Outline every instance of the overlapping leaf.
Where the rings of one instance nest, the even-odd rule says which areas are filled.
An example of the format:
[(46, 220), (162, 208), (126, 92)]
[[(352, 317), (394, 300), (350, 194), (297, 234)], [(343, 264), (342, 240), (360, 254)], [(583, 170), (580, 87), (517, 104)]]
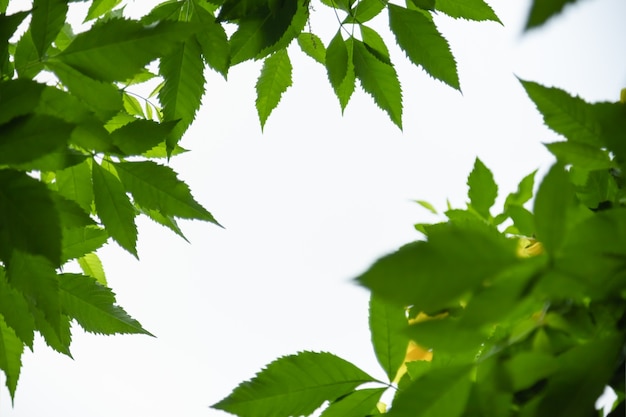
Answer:
[(64, 0), (33, 0), (32, 20), (30, 27), (30, 31), (35, 48), (40, 58), (44, 57), (47, 50), (63, 26), (65, 22), (68, 9), (68, 3)]
[(276, 107), (280, 101), (283, 93), (292, 85), (292, 65), (286, 50), (279, 50), (269, 57), (265, 59), (261, 72), (256, 84), (257, 97), (256, 102), (256, 106), (262, 129), (263, 128), (270, 114)]
[(526, 24), (526, 30), (541, 26), (554, 16), (560, 13), (566, 5), (576, 2), (578, 0), (553, 0), (549, 1), (537, 0), (533, 0), (528, 18)]
[(341, 32), (337, 32), (329, 44), (326, 51), (326, 59), (325, 63), (329, 80), (339, 100), (342, 112), (344, 111), (354, 90), (356, 78), (353, 60), (353, 51), (354, 43), (352, 37), (345, 41), (341, 36)]
[(409, 340), (404, 332), (407, 326), (407, 320), (405, 308), (402, 306), (391, 304), (373, 295), (370, 297), (369, 310), (369, 325), (371, 333), (372, 344), (378, 361), (385, 371), (390, 381), (393, 381), (398, 370), (404, 361)]
[(12, 399), (14, 398), (21, 367), (21, 358), (24, 346), (22, 340), (18, 338), (12, 328), (7, 326), (2, 316), (0, 316), (0, 368), (4, 371), (6, 378), (5, 382)]
[(23, 343), (25, 345), (31, 348), (33, 347), (35, 324), (28, 305), (23, 293), (17, 290), (8, 282), (4, 268), (0, 268), (0, 315), (4, 317), (5, 323), (12, 328), (15, 333)]
[(197, 19), (202, 25), (202, 30), (196, 34), (197, 40), (201, 47), (203, 57), (209, 66), (221, 74), (226, 78), (230, 64), (230, 47), (226, 33), (223, 26), (216, 22), (214, 17), (202, 7), (196, 7), (194, 14), (194, 19)]
[(301, 33), (298, 37), (298, 43), (303, 52), (324, 66), (326, 57), (326, 49), (320, 38), (316, 35), (312, 33)]
[(376, 408), (377, 403), (384, 392), (386, 388), (370, 388), (366, 389), (356, 390), (344, 397), (339, 398), (338, 400), (331, 403), (320, 415), (320, 417), (359, 417), (371, 415), (378, 411)]
[(452, 17), (478, 21), (494, 21), (500, 23), (501, 22), (491, 7), (483, 0), (437, 0), (435, 3), (435, 8), (440, 11)]

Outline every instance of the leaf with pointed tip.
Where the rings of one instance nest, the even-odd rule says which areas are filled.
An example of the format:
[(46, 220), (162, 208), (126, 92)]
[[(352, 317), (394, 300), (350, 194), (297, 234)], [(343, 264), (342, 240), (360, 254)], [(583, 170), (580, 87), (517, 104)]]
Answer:
[(360, 41), (354, 39), (354, 51), (353, 60), (355, 73), (363, 89), (372, 96), (377, 105), (387, 113), (392, 121), (402, 130), (402, 94), (396, 71), (393, 66), (380, 60)]
[(9, 41), (21, 23), (29, 13), (27, 10), (10, 15), (6, 15), (4, 11), (0, 11), (0, 76), (8, 75), (11, 76), (13, 72), (6, 67), (9, 62)]
[(326, 401), (334, 400), (350, 392), (359, 385), (369, 382), (375, 382), (373, 378), (349, 362), (329, 353), (317, 353), (304, 351), (294, 355), (282, 357), (271, 363), (251, 380), (242, 383), (227, 397), (211, 407), (244, 417), (283, 417), (299, 415), (308, 415), (318, 408)]
[(502, 23), (493, 10), (484, 0), (436, 0), (435, 5), (435, 9), (451, 17), (477, 21), (494, 21), (502, 24)]
[(142, 327), (139, 322), (129, 316), (121, 307), (117, 306), (114, 293), (108, 288), (97, 282), (95, 278), (76, 274), (61, 274), (59, 278), (59, 288), (61, 304), (64, 313), (78, 322), (81, 327), (90, 333), (111, 334), (151, 334)]
[(31, 31), (27, 30), (20, 38), (15, 48), (14, 58), (15, 70), (20, 78), (27, 78), (32, 79), (38, 75), (44, 68), (44, 65), (38, 54), (32, 39)]
[(610, 157), (609, 152), (600, 148), (582, 143), (568, 141), (551, 143), (544, 145), (549, 149), (552, 154), (556, 156), (559, 161), (567, 165), (572, 165), (585, 170), (597, 170), (615, 168), (616, 164)]
[(369, 51), (382, 61), (387, 64), (392, 65), (390, 57), (389, 51), (382, 37), (374, 30), (364, 25), (360, 25), (362, 40), (365, 45)]
[(16, 334), (24, 344), (32, 349), (33, 345), (34, 337), (35, 324), (27, 302), (23, 294), (8, 283), (4, 268), (0, 268), (0, 315), (4, 317), (6, 324), (14, 330)]
[(339, 30), (329, 44), (326, 51), (326, 59), (325, 63), (329, 80), (334, 91), (339, 100), (342, 112), (346, 107), (354, 90), (356, 78), (353, 60), (353, 49), (354, 43), (352, 38), (344, 41)]
[(100, 248), (107, 242), (109, 236), (105, 229), (100, 228), (96, 226), (87, 226), (87, 227), (63, 229), (62, 252), (62, 261), (65, 262), (71, 259), (79, 258)]
[(63, 0), (33, 0), (32, 20), (30, 27), (31, 34), (34, 45), (40, 58), (44, 57), (47, 50), (62, 28), (65, 22), (68, 9), (67, 1)]
[(525, 31), (542, 25), (550, 19), (561, 12), (565, 6), (571, 3), (574, 3), (578, 0), (553, 0), (549, 1), (539, 0), (533, 0), (528, 18), (525, 27)]
[(86, 160), (78, 164), (62, 170), (56, 171), (56, 184), (59, 194), (77, 203), (85, 212), (90, 213), (93, 200), (92, 176), (91, 171), (90, 160)]
[(48, 321), (44, 317), (43, 313), (36, 309), (32, 309), (31, 312), (34, 317), (37, 331), (42, 335), (47, 345), (58, 352), (71, 357), (71, 353), (69, 347), (71, 343), (71, 325), (69, 317), (63, 314), (60, 315), (60, 330), (54, 329)]
[(386, 6), (388, 2), (387, 0), (361, 0), (355, 5), (353, 5), (351, 9), (349, 14), (344, 21), (344, 23), (365, 23), (380, 14), (380, 13)]
[(134, 199), (139, 206), (160, 211), (163, 215), (202, 220), (218, 224), (211, 214), (195, 200), (191, 194), (187, 185), (178, 179), (176, 174), (171, 168), (148, 161), (140, 161), (136, 162), (122, 162), (114, 164), (125, 189), (132, 194)]
[(331, 403), (320, 415), (320, 417), (360, 417), (373, 415), (377, 404), (386, 388), (370, 388), (355, 391)]
[(108, 13), (116, 6), (122, 1), (120, 0), (93, 0), (90, 6), (84, 21), (86, 22), (97, 18)]
[(152, 220), (157, 223), (169, 229), (189, 243), (188, 239), (186, 237), (178, 225), (175, 217), (163, 215), (162, 213), (157, 210), (149, 209), (140, 207), (138, 204), (134, 204), (137, 206), (141, 213), (146, 215)]
[(166, 140), (167, 136), (174, 128), (177, 122), (175, 121), (159, 123), (149, 120), (137, 119), (111, 132), (112, 143), (128, 156), (133, 155), (140, 155), (148, 151)]
[(46, 257), (56, 266), (60, 265), (61, 251), (61, 229), (59, 216), (50, 191), (44, 184), (24, 173), (10, 170), (0, 170), (0, 257), (4, 262), (8, 262), (13, 251), (17, 250)]
[(0, 316), (0, 368), (4, 371), (6, 379), (5, 383), (10, 393), (12, 399), (14, 399), (16, 389), (22, 364), (21, 362), (21, 358), (24, 346), (22, 340), (18, 338), (13, 329), (7, 326), (2, 316)]
[(263, 128), (270, 114), (276, 107), (280, 101), (283, 93), (292, 85), (292, 65), (286, 50), (283, 49), (276, 52), (272, 55), (265, 59), (261, 72), (256, 84), (257, 99), (256, 100), (256, 106), (262, 129)]
[(110, 236), (131, 254), (137, 257), (136, 245), (137, 239), (137, 229), (134, 221), (136, 212), (129, 199), (120, 180), (113, 174), (95, 162), (92, 165), (92, 175), (95, 204), (98, 216), (106, 228)]
[(455, 60), (451, 52), (447, 41), (440, 33), (433, 22), (419, 12), (390, 4), (388, 6), (390, 27), (395, 36), (398, 45), (404, 50), (408, 57), (415, 65), (420, 66), (433, 77), (442, 81), (455, 89), (460, 90), (460, 87)]
[(194, 23), (163, 21), (155, 25), (145, 26), (139, 22), (121, 19), (111, 19), (101, 23), (96, 24), (89, 30), (78, 35), (68, 47), (59, 54), (55, 56), (53, 60), (59, 60), (92, 78), (103, 81), (123, 81), (131, 78), (150, 62), (159, 57), (166, 56), (178, 47), (180, 42), (190, 37), (198, 28)]
[(497, 197), (498, 187), (490, 170), (476, 157), (474, 167), (468, 178), (467, 184), (469, 187), (468, 196), (470, 199), (470, 204), (473, 209), (485, 219), (491, 219), (490, 209), (493, 205)]
[(102, 263), (100, 259), (96, 253), (89, 253), (77, 259), (80, 267), (84, 274), (95, 279), (99, 283), (104, 286), (107, 286), (107, 282), (106, 277)]
[(216, 22), (214, 17), (202, 7), (197, 7), (194, 12), (193, 18), (202, 23), (202, 30), (196, 34), (196, 38), (201, 48), (204, 59), (211, 68), (217, 71), (225, 77), (227, 75), (230, 63), (230, 47), (226, 33), (223, 26)]
[(371, 335), (372, 344), (378, 361), (385, 371), (390, 381), (393, 381), (397, 373), (405, 358), (409, 340), (404, 332), (408, 326), (405, 308), (401, 306), (392, 304), (379, 298), (372, 294), (370, 298), (369, 309), (369, 324)]
[(168, 136), (166, 143), (169, 153), (173, 149), (184, 133), (194, 120), (201, 103), (201, 99), (205, 89), (204, 66), (200, 45), (194, 37), (179, 45), (177, 49), (162, 58), (160, 64), (160, 73), (164, 78), (164, 84), (158, 96), (163, 108), (164, 121), (179, 121)]
[(325, 64), (326, 54), (326, 49), (320, 38), (316, 35), (312, 33), (307, 32), (305, 33), (301, 33), (298, 37), (298, 43), (302, 51), (316, 61), (323, 65)]

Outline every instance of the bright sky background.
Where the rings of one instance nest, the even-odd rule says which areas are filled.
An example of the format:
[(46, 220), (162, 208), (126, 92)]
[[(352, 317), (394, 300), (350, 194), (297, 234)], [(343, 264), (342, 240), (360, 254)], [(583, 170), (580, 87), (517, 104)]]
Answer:
[[(396, 47), (392, 50), (404, 91), (404, 132), (399, 131), (359, 88), (343, 116), (322, 67), (294, 47), (289, 51), (294, 67), (294, 84), (261, 132), (254, 105), (254, 85), (261, 63), (247, 63), (231, 70), (228, 82), (207, 70), (208, 90), (196, 121), (181, 144), (193, 152), (175, 158), (172, 165), (189, 184), (196, 197), (226, 228), (195, 222), (181, 224), (192, 245), (147, 220), (138, 221), (140, 263), (113, 244), (101, 252), (109, 282), (122, 306), (158, 338), (135, 336), (101, 337), (74, 331), (73, 360), (52, 351), (39, 338), (34, 353), (25, 352), (14, 408), (5, 389), (0, 394), (0, 415), (10, 417), (57, 416), (73, 417), (148, 416), (223, 417), (227, 414), (208, 408), (275, 358), (301, 350), (329, 351), (352, 361), (374, 376), (384, 378), (370, 347), (367, 319), (368, 292), (350, 282), (378, 257), (420, 236), (411, 225), (436, 218), (410, 200), (423, 199), (444, 210), (447, 198), (457, 207), (465, 202), (467, 176), (477, 155), (492, 169), (504, 195), (514, 190), (519, 179), (536, 168), (545, 171), (551, 160), (541, 143), (554, 140), (514, 76), (566, 89), (590, 101), (618, 99), (620, 89), (626, 86), (626, 55), (624, 51), (626, 4), (623, 0), (584, 0), (544, 28), (523, 36), (521, 28), (529, 0), (491, 0), (491, 4), (505, 25), (457, 21), (441, 16), (435, 20), (457, 56), (463, 95), (432, 79), (409, 63)], [(328, 8), (316, 2), (311, 27), (327, 43), (337, 30), (337, 21)]]

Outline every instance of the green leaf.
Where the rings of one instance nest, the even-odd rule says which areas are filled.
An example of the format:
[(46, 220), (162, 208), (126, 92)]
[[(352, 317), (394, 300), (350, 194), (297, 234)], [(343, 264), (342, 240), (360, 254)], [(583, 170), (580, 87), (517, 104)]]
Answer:
[(374, 381), (373, 378), (352, 364), (330, 353), (299, 352), (299, 354), (282, 357), (271, 363), (251, 380), (242, 383), (227, 397), (211, 407), (244, 417), (282, 417), (310, 414), (326, 401), (334, 400), (348, 393), (361, 384)]
[(364, 25), (360, 25), (360, 29), (363, 43), (364, 43), (368, 50), (380, 60), (387, 64), (392, 65), (390, 57), (389, 51), (382, 37), (374, 30)]
[(30, 26), (30, 30), (33, 42), (39, 57), (43, 58), (47, 50), (62, 28), (65, 22), (68, 9), (67, 1), (63, 0), (33, 0), (32, 20)]
[(476, 158), (474, 167), (468, 178), (467, 184), (469, 187), (468, 195), (470, 199), (470, 205), (475, 210), (485, 219), (491, 219), (490, 209), (493, 205), (497, 197), (498, 188), (491, 171), (484, 165), (480, 159)]
[(109, 12), (122, 1), (120, 0), (93, 0), (90, 6), (85, 19), (85, 22), (95, 19)]
[(24, 295), (8, 283), (4, 269), (0, 267), (0, 315), (4, 317), (6, 324), (13, 329), (18, 338), (27, 346), (32, 349), (33, 345), (35, 325), (34, 320), (30, 312), (28, 304), (24, 297)]
[(339, 100), (342, 112), (344, 111), (354, 90), (356, 78), (353, 60), (353, 51), (354, 43), (352, 37), (348, 41), (344, 41), (339, 30), (327, 47), (325, 63), (329, 80)]
[(136, 204), (135, 204), (138, 208), (142, 214), (144, 214), (157, 223), (161, 225), (166, 227), (182, 238), (189, 243), (188, 239), (186, 237), (178, 225), (175, 217), (171, 216), (167, 216), (156, 210), (148, 209), (140, 207)]
[(404, 246), (397, 251), (378, 260), (363, 274), (357, 278), (358, 282), (371, 290), (376, 295), (400, 305), (413, 305), (418, 311), (435, 312), (458, 304), (459, 298), (468, 291), (488, 282), (503, 271), (519, 262), (516, 256), (516, 241), (507, 238), (483, 222), (470, 220), (462, 222), (444, 223), (426, 227), (428, 242), (419, 241)]
[(175, 126), (177, 122), (171, 122), (159, 123), (149, 120), (137, 119), (111, 132), (111, 137), (113, 144), (119, 148), (125, 155), (140, 155), (148, 151), (164, 141)]
[(537, 238), (543, 245), (548, 253), (554, 254), (559, 247), (564, 237), (569, 224), (568, 217), (568, 212), (572, 209), (575, 197), (573, 188), (562, 165), (556, 163), (544, 178), (537, 192), (534, 206), (536, 234)]
[(389, 417), (412, 417), (416, 416), (425, 417), (459, 417), (463, 414), (469, 395), (471, 387), (470, 372), (472, 368), (465, 366), (460, 367), (440, 368), (433, 369), (412, 383), (398, 394), (394, 401), (391, 410), (387, 413)]
[(10, 165), (27, 163), (44, 156), (49, 153), (58, 150), (66, 144), (75, 126), (52, 116), (32, 114), (15, 118), (7, 124), (0, 126), (0, 164)]
[(137, 257), (136, 245), (137, 239), (137, 231), (134, 220), (136, 215), (136, 212), (127, 196), (123, 186), (116, 176), (96, 163), (92, 163), (92, 175), (95, 204), (99, 218), (105, 226), (109, 235), (131, 254)]
[(95, 225), (94, 221), (85, 210), (80, 207), (74, 200), (64, 198), (64, 197), (57, 193), (51, 193), (51, 196), (55, 204), (61, 223), (63, 229)]
[(549, 377), (557, 369), (557, 364), (555, 358), (551, 355), (542, 352), (526, 351), (519, 353), (505, 362), (505, 368), (510, 377), (513, 390), (518, 391), (532, 387), (536, 383), (545, 378)]
[(86, 160), (78, 164), (62, 170), (57, 171), (55, 176), (57, 189), (60, 194), (65, 197), (76, 202), (85, 212), (90, 213), (93, 200), (93, 193), (92, 178), (90, 160)]
[(533, 82), (520, 80), (527, 93), (543, 117), (545, 123), (549, 128), (562, 135), (571, 141), (598, 147), (602, 145), (601, 136), (601, 129), (595, 116), (593, 106), (578, 97), (574, 97), (562, 90), (555, 88), (549, 88)]
[(193, 24), (181, 22), (162, 21), (155, 25), (145, 26), (138, 22), (120, 19), (112, 19), (93, 26), (89, 31), (79, 34), (69, 46), (53, 58), (73, 67), (91, 78), (103, 81), (122, 81), (131, 78), (150, 62), (159, 57), (166, 56), (178, 47), (180, 42), (188, 38), (198, 28)]
[(6, 75), (11, 79), (13, 71), (8, 71), (6, 66), (9, 62), (9, 41), (10, 39), (16, 31), (21, 22), (29, 15), (29, 11), (24, 11), (9, 15), (4, 14), (6, 11), (0, 11), (0, 76), (4, 76)]
[(21, 359), (23, 351), (23, 343), (16, 335), (12, 328), (7, 326), (3, 318), (0, 315), (0, 368), (4, 371), (6, 380), (5, 382), (13, 401), (16, 389), (22, 364)]
[(62, 262), (82, 257), (102, 247), (107, 241), (109, 236), (106, 230), (100, 228), (95, 226), (88, 226), (78, 228), (76, 227), (63, 230), (62, 250)]
[(387, 6), (388, 1), (384, 0), (361, 0), (355, 5), (353, 5), (348, 16), (344, 21), (344, 23), (364, 23), (370, 20), (379, 15), (382, 10)]
[(40, 100), (45, 87), (44, 85), (28, 79), (17, 79), (5, 81), (0, 83), (0, 126), (19, 116), (24, 116), (32, 112), (37, 106)]
[(480, 330), (460, 323), (458, 319), (440, 319), (423, 321), (410, 326), (407, 332), (410, 338), (423, 347), (437, 353), (464, 354), (476, 355), (480, 348), (487, 341), (488, 337), (480, 332)]
[(162, 215), (193, 219), (203, 220), (218, 224), (211, 214), (198, 203), (191, 194), (187, 185), (178, 179), (175, 172), (171, 168), (157, 164), (151, 161), (141, 161), (137, 162), (122, 162), (114, 165), (126, 190), (132, 194), (135, 201), (142, 207), (159, 211)]
[(377, 404), (386, 388), (371, 388), (367, 389), (357, 390), (331, 403), (320, 415), (320, 417), (360, 417), (372, 415), (376, 409)]
[(161, 59), (160, 66), (160, 73), (164, 78), (164, 84), (158, 96), (163, 108), (164, 121), (178, 121), (167, 139), (167, 149), (171, 151), (195, 118), (196, 113), (200, 106), (202, 96), (205, 90), (204, 65), (200, 46), (195, 39), (189, 39), (183, 43), (175, 50)]
[(454, 18), (460, 18), (477, 21), (493, 21), (503, 24), (501, 22), (491, 7), (483, 0), (436, 0), (435, 5), (436, 9)]
[(436, 209), (435, 209), (433, 205), (425, 201), (421, 200), (415, 200), (416, 203), (425, 208), (432, 213), (436, 215), (438, 215), (438, 213)]
[(262, 129), (264, 126), (268, 117), (281, 100), (282, 95), (292, 84), (292, 65), (286, 50), (280, 50), (265, 59), (261, 72), (256, 84), (257, 97), (256, 102), (256, 106)]
[(505, 211), (510, 205), (515, 205), (522, 206), (531, 199), (533, 195), (534, 181), (534, 177), (537, 171), (533, 171), (533, 172), (523, 178), (518, 185), (517, 191), (508, 195), (505, 201), (504, 205)]
[(405, 308), (401, 306), (391, 304), (373, 295), (370, 297), (369, 310), (369, 325), (371, 334), (372, 344), (378, 361), (385, 371), (390, 381), (394, 380), (399, 368), (403, 364), (405, 357), (409, 340), (404, 332), (408, 325)]
[(320, 38), (316, 35), (312, 33), (308, 32), (302, 32), (298, 37), (298, 43), (303, 52), (321, 64), (325, 66), (326, 53), (326, 49), (323, 43)]
[(387, 113), (392, 121), (402, 130), (402, 94), (396, 71), (393, 66), (380, 60), (360, 41), (354, 39), (354, 53), (353, 60), (355, 73), (360, 82), (363, 89), (372, 96), (377, 105)]
[(433, 22), (419, 12), (390, 4), (388, 6), (390, 27), (396, 38), (398, 45), (404, 50), (408, 57), (415, 65), (420, 66), (433, 77), (460, 91), (460, 86), (455, 61), (447, 41), (439, 32)]
[(59, 281), (60, 298), (63, 311), (79, 323), (87, 332), (105, 334), (142, 334), (153, 335), (141, 327), (139, 322), (130, 317), (122, 308), (116, 305), (115, 296), (111, 290), (97, 282), (94, 278), (76, 274), (61, 274)]
[(510, 216), (516, 229), (517, 229), (517, 233), (526, 236), (533, 236), (535, 233), (535, 224), (534, 215), (529, 211), (523, 207), (515, 205), (510, 205), (507, 209), (506, 213)]
[(7, 263), (13, 251), (17, 250), (45, 257), (55, 265), (60, 265), (61, 249), (61, 232), (60, 221), (55, 204), (47, 187), (42, 183), (32, 178), (25, 173), (9, 170), (0, 170), (0, 259)]
[(565, 141), (546, 144), (546, 146), (557, 158), (561, 163), (572, 165), (585, 170), (597, 170), (614, 168), (616, 164), (612, 161), (608, 152), (597, 147), (588, 145), (583, 143), (571, 142)]
[(216, 22), (214, 17), (208, 12), (204, 8), (196, 7), (193, 17), (199, 21), (202, 26), (202, 30), (196, 34), (196, 38), (201, 48), (203, 57), (207, 64), (213, 69), (226, 77), (230, 64), (230, 47), (226, 33), (223, 26)]
[(528, 30), (542, 25), (555, 15), (559, 14), (566, 5), (570, 3), (574, 3), (578, 0), (553, 0), (549, 1), (537, 0), (533, 0), (528, 18), (526, 23), (525, 30)]
[(106, 277), (102, 263), (100, 259), (96, 253), (89, 253), (77, 259), (80, 267), (84, 274), (95, 279), (98, 283), (104, 286), (107, 286), (107, 282)]
[(60, 330), (52, 327), (49, 322), (45, 320), (43, 313), (38, 310), (32, 310), (32, 313), (35, 319), (36, 327), (39, 332), (43, 337), (47, 345), (56, 351), (71, 357), (69, 347), (71, 343), (70, 319), (66, 315), (60, 314)]

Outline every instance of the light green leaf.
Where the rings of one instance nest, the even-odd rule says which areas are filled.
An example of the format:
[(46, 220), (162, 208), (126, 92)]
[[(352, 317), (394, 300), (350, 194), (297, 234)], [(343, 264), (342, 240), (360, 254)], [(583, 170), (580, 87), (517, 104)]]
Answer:
[(109, 12), (122, 1), (120, 0), (93, 0), (90, 6), (86, 17), (84, 21), (86, 22), (97, 18)]
[(468, 195), (470, 199), (470, 205), (475, 210), (485, 219), (491, 219), (490, 209), (495, 202), (498, 189), (491, 172), (477, 157), (474, 166), (474, 167), (468, 178), (467, 183), (469, 187)]
[(387, 64), (392, 65), (390, 57), (389, 51), (382, 37), (374, 30), (364, 25), (360, 25), (360, 29), (363, 42), (369, 51), (373, 54), (380, 60)]
[(45, 257), (58, 267), (60, 263), (61, 253), (61, 233), (60, 220), (51, 193), (45, 185), (25, 173), (9, 170), (0, 170), (0, 257), (4, 262), (8, 262), (13, 251), (17, 250)]
[(218, 224), (211, 214), (198, 203), (191, 194), (187, 185), (178, 179), (175, 172), (171, 168), (157, 164), (151, 161), (141, 161), (137, 162), (123, 162), (115, 164), (116, 170), (126, 190), (131, 193), (139, 206), (156, 210), (167, 216), (174, 216), (184, 218), (203, 220)]
[(438, 214), (437, 210), (435, 209), (433, 205), (425, 201), (421, 200), (415, 200), (416, 203), (425, 208), (432, 213), (436, 215)]
[(555, 88), (549, 88), (533, 82), (520, 80), (527, 93), (532, 100), (543, 117), (545, 124), (551, 129), (567, 138), (568, 140), (598, 147), (602, 146), (601, 135), (601, 129), (595, 117), (593, 107), (580, 98), (571, 96), (565, 91)]
[(523, 178), (518, 185), (517, 191), (508, 195), (505, 201), (504, 205), (505, 211), (510, 205), (515, 205), (522, 206), (531, 199), (533, 195), (534, 181), (534, 177), (537, 171), (533, 171), (533, 172)]
[(67, 1), (63, 0), (33, 0), (32, 19), (30, 26), (30, 30), (33, 42), (39, 57), (42, 58), (45, 56), (47, 50), (62, 28), (65, 22), (68, 9)]
[(194, 24), (179, 22), (162, 21), (155, 25), (145, 26), (135, 21), (119, 19), (111, 19), (105, 22), (94, 25), (89, 31), (79, 34), (69, 46), (54, 58), (63, 62), (92, 78), (103, 81), (122, 81), (131, 78), (150, 62), (158, 57), (165, 56), (178, 47), (180, 42), (188, 38), (198, 28)]
[(163, 108), (164, 121), (178, 121), (167, 140), (168, 153), (172, 150), (195, 118), (196, 113), (200, 106), (202, 96), (205, 90), (204, 65), (200, 46), (195, 39), (190, 39), (179, 45), (177, 49), (162, 58), (160, 64), (160, 73), (164, 78), (164, 84), (158, 95)]
[(202, 30), (195, 35), (201, 48), (204, 59), (210, 67), (226, 77), (230, 64), (230, 47), (226, 33), (223, 26), (216, 22), (214, 17), (202, 7), (196, 7), (193, 17), (199, 21), (202, 25)]
[(244, 417), (283, 417), (310, 414), (326, 401), (334, 400), (348, 393), (361, 384), (374, 381), (373, 378), (349, 362), (329, 353), (300, 352), (299, 354), (282, 357), (271, 363), (251, 380), (242, 383), (227, 397), (211, 407)]
[(537, 0), (533, 0), (527, 22), (526, 21), (525, 31), (542, 25), (554, 16), (560, 13), (566, 5), (576, 2), (578, 0), (553, 0), (549, 1)]
[(30, 312), (29, 306), (23, 294), (8, 283), (4, 268), (0, 268), (0, 316), (3, 316), (7, 325), (12, 328), (17, 336), (24, 344), (32, 349), (33, 345), (35, 325), (34, 320)]
[(104, 334), (142, 334), (153, 335), (141, 327), (139, 322), (132, 318), (120, 307), (116, 305), (115, 296), (111, 290), (97, 282), (95, 278), (76, 274), (61, 274), (59, 278), (59, 285), (61, 305), (64, 312), (70, 317), (77, 321), (79, 325), (88, 332)]
[(420, 12), (389, 4), (388, 6), (390, 27), (396, 38), (398, 45), (404, 50), (408, 57), (415, 65), (420, 66), (433, 77), (440, 80), (454, 88), (460, 91), (460, 86), (455, 61), (447, 41), (439, 32), (434, 23)]
[(393, 66), (380, 60), (360, 41), (354, 39), (354, 53), (353, 60), (355, 73), (363, 89), (372, 96), (377, 105), (387, 113), (392, 121), (402, 130), (402, 94), (396, 71)]
[(77, 259), (80, 267), (84, 274), (95, 279), (98, 283), (104, 286), (107, 286), (107, 282), (106, 277), (102, 263), (100, 259), (96, 253), (89, 253)]
[(100, 248), (107, 242), (109, 236), (106, 230), (95, 226), (85, 226), (87, 227), (63, 229), (62, 252), (62, 261), (65, 262), (71, 259), (79, 258)]
[(493, 21), (503, 24), (501, 22), (491, 7), (483, 0), (436, 0), (435, 5), (436, 9), (454, 18), (460, 18), (477, 21)]
[(167, 216), (156, 210), (149, 209), (140, 207), (136, 204), (135, 204), (138, 208), (142, 214), (144, 214), (157, 223), (161, 225), (166, 227), (182, 238), (189, 243), (188, 239), (184, 235), (182, 231), (178, 225), (176, 219), (172, 216)]
[(344, 111), (354, 90), (356, 78), (353, 60), (353, 51), (354, 43), (351, 37), (348, 41), (344, 41), (339, 30), (329, 44), (326, 53), (326, 59), (325, 63), (329, 80), (339, 100), (342, 112)]
[(546, 146), (557, 158), (561, 163), (572, 165), (585, 170), (597, 170), (614, 168), (617, 165), (612, 161), (608, 152), (597, 147), (581, 143), (565, 141), (546, 144)]
[(2, 316), (0, 316), (0, 368), (4, 371), (6, 380), (5, 382), (13, 401), (16, 389), (22, 364), (21, 359), (24, 345), (20, 339), (16, 335), (12, 328), (7, 326)]
[(357, 390), (331, 403), (320, 415), (320, 417), (360, 417), (373, 415), (376, 410), (376, 406), (386, 388), (371, 388), (367, 389)]
[(318, 62), (323, 65), (325, 64), (326, 54), (326, 49), (323, 43), (320, 38), (316, 35), (307, 31), (306, 33), (301, 33), (298, 37), (298, 43), (303, 52)]
[(344, 21), (344, 23), (365, 23), (370, 20), (377, 16), (386, 6), (388, 2), (387, 0), (361, 0), (353, 6), (348, 16)]
[(408, 325), (405, 308), (380, 299), (374, 295), (371, 295), (369, 306), (369, 324), (371, 335), (372, 344), (378, 361), (385, 371), (390, 381), (394, 380), (398, 370), (404, 361), (406, 354), (409, 340), (404, 332)]
[(137, 229), (134, 221), (136, 212), (125, 192), (124, 187), (115, 175), (94, 162), (92, 165), (92, 176), (96, 210), (99, 218), (105, 226), (109, 235), (131, 254), (137, 257), (136, 245), (137, 239)]
[(148, 120), (136, 119), (131, 122), (111, 132), (111, 137), (113, 144), (119, 148), (125, 155), (140, 155), (148, 151), (166, 140), (167, 136), (175, 126), (177, 122), (171, 122), (159, 123)]
[(262, 128), (263, 128), (270, 114), (280, 101), (283, 93), (292, 85), (292, 66), (288, 54), (286, 50), (279, 50), (272, 55), (265, 59), (261, 72), (256, 84), (257, 97), (256, 102), (256, 106)]
[(63, 196), (78, 203), (80, 207), (88, 213), (91, 213), (93, 198), (92, 176), (91, 171), (91, 160), (86, 160), (76, 165), (56, 172), (56, 184), (58, 192)]

